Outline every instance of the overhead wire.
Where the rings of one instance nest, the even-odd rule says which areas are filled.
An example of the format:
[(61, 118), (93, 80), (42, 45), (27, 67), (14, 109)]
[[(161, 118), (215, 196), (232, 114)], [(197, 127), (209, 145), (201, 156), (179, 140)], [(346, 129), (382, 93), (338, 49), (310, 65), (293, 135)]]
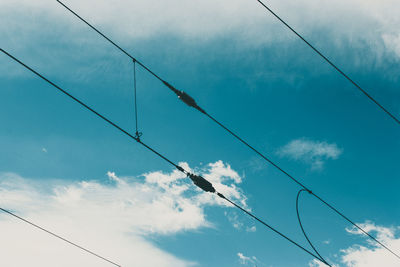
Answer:
[(198, 175), (193, 174), (186, 170), (182, 167), (176, 164), (160, 153), (148, 145), (144, 143), (138, 138), (129, 133), (129, 132), (96, 111), (88, 105), (72, 95), (68, 92), (45, 77), (41, 74), (18, 59), (3, 49), (0, 49), (3, 53), (30, 71), (54, 87), (59, 91), (73, 100), (82, 106), (87, 110), (91, 112), (112, 126), (140, 144), (155, 154), (163, 159), (190, 178), (194, 184), (204, 191), (214, 193), (219, 197), (225, 200), (261, 223), (265, 226), (281, 236), (294, 245), (318, 260), (321, 259), (313, 253), (296, 242), (284, 234), (268, 224), (261, 219), (246, 210), (226, 197), (222, 194), (216, 191), (212, 184), (204, 178)]
[(270, 8), (263, 2), (260, 0), (255, 0), (260, 4), (282, 23), (291, 31), (297, 36), (322, 58), (352, 84), (361, 92), (375, 104), (390, 117), (400, 126), (400, 119), (398, 118), (392, 113), (388, 110), (373, 97), (357, 83), (352, 79), (343, 71), (335, 64), (323, 54), (292, 27), (284, 20), (279, 16)]
[(282, 168), (239, 136), (211, 115), (198, 105), (194, 99), (185, 92), (181, 90), (179, 90), (156, 74), (149, 68), (139, 61), (125, 50), (118, 45), (105, 35), (83, 18), (59, 0), (55, 0), (60, 4), (78, 18), (108, 41), (118, 49), (130, 58), (134, 60), (152, 75), (163, 83), (167, 87), (177, 95), (179, 99), (189, 106), (193, 107), (208, 117), (234, 137), (256, 153), (266, 161), (288, 177), (302, 188), (308, 191), (319, 200), (344, 219), (358, 229), (364, 234), (372, 240), (388, 251), (400, 260), (400, 256), (392, 250), (370, 234), (362, 228), (352, 220), (330, 204), (317, 195), (313, 192), (297, 179)]
[(122, 266), (118, 264), (96, 253), (65, 238), (34, 223), (26, 219), (19, 216), (13, 212), (10, 211), (0, 207), (0, 210), (5, 213), (14, 217), (26, 223), (55, 237), (71, 245), (84, 251), (85, 252), (90, 254), (115, 266), (120, 267)]

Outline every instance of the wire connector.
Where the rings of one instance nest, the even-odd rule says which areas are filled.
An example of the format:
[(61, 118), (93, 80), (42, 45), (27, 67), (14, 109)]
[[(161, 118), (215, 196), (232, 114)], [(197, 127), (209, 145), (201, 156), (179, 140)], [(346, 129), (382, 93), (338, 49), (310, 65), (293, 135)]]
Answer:
[(193, 182), (193, 183), (204, 191), (208, 192), (215, 193), (216, 191), (212, 184), (204, 178), (200, 176), (189, 173), (188, 176)]
[(140, 137), (144, 134), (141, 132), (136, 131), (135, 134), (135, 136), (136, 140), (140, 141)]
[(178, 90), (166, 81), (162, 81), (163, 83), (177, 95), (179, 99), (189, 106), (194, 108), (201, 112), (201, 113), (206, 114), (206, 113), (202, 108), (198, 106), (195, 100), (189, 95), (183, 91), (182, 90)]

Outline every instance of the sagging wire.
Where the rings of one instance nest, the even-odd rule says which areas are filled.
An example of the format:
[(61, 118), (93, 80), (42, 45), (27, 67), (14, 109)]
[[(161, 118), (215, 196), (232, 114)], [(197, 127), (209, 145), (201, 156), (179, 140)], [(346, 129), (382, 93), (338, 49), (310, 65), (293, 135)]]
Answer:
[(304, 236), (311, 247), (314, 251), (319, 257), (319, 260), (328, 266), (332, 267), (331, 266), (320, 254), (310, 240), (303, 227), (300, 216), (299, 207), (299, 198), (302, 192), (307, 192), (310, 194), (312, 194), (312, 192), (308, 190), (304, 189), (300, 189), (297, 194), (296, 201), (296, 211), (299, 224), (300, 227)]

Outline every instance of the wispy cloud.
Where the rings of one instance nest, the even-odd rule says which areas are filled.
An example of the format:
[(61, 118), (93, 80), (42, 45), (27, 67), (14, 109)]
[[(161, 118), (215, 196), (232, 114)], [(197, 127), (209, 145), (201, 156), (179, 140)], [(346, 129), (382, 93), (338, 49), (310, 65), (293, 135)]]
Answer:
[(239, 263), (242, 265), (250, 266), (254, 267), (262, 265), (263, 267), (264, 265), (264, 264), (254, 256), (245, 256), (243, 253), (239, 252), (238, 251), (237, 255), (239, 259)]
[[(193, 266), (193, 262), (178, 258), (158, 248), (151, 241), (151, 235), (171, 235), (184, 231), (189, 231), (212, 226), (205, 216), (204, 208), (210, 205), (228, 207), (225, 203), (212, 200), (210, 194), (200, 191), (180, 172), (175, 170), (170, 173), (152, 172), (145, 174), (141, 177), (120, 177), (114, 172), (107, 172), (109, 182), (83, 181), (65, 184), (45, 181), (37, 182), (8, 173), (0, 175), (0, 203), (3, 208), (10, 209), (34, 222), (114, 260), (124, 266)], [(0, 213), (0, 228), (3, 229), (0, 247), (2, 251), (2, 265), (7, 266), (93, 266), (105, 266), (95, 258), (90, 256), (6, 215)], [(218, 190), (239, 202), (243, 201), (244, 195), (231, 185), (241, 180), (230, 167), (221, 162), (211, 164), (205, 171), (208, 177), (220, 182)], [(180, 165), (190, 168), (185, 162)], [(22, 251), (25, 257), (19, 256)]]
[(236, 212), (226, 212), (224, 213), (227, 218), (234, 228), (239, 230), (242, 229), (243, 225), (243, 222), (240, 221)]
[(246, 230), (248, 232), (256, 232), (257, 230), (256, 226), (250, 226), (252, 227), (247, 227)]
[(293, 140), (278, 150), (278, 155), (285, 156), (298, 161), (302, 161), (310, 164), (313, 170), (321, 170), (324, 166), (325, 161), (329, 159), (335, 160), (342, 154), (343, 150), (333, 143), (329, 143), (325, 142), (309, 140), (309, 139), (302, 138), (300, 139)]

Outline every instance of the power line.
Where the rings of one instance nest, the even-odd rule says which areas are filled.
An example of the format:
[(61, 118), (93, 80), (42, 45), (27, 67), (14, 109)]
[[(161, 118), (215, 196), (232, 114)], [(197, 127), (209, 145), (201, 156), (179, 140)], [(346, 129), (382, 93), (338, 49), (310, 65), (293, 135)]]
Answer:
[(311, 194), (347, 221), (363, 233), (374, 241), (399, 259), (400, 259), (400, 256), (397, 254), (358, 225), (333, 206), (314, 193), (303, 184), (300, 181), (283, 169), (278, 165), (240, 137), (212, 116), (199, 106), (193, 98), (183, 91), (179, 90), (156, 74), (143, 64), (138, 61), (131, 55), (106, 36), (101, 32), (80, 16), (75, 12), (68, 7), (59, 0), (55, 0), (58, 2), (64, 7), (87, 25), (98, 33), (112, 44), (130, 58), (134, 60), (152, 75), (159, 80), (167, 87), (177, 95), (179, 99), (189, 106), (193, 107), (208, 117), (229, 133), (261, 157), (266, 161), (288, 177), (294, 182), (307, 191), (311, 192)]
[(69, 239), (64, 238), (59, 235), (44, 228), (28, 220), (23, 218), (8, 210), (4, 209), (0, 207), (0, 210), (7, 214), (12, 216), (30, 225), (47, 233), (59, 239), (88, 253), (109, 263), (115, 266), (121, 267), (122, 266), (100, 255), (73, 242), (68, 240)]
[[(256, 216), (249, 212), (244, 209), (232, 201), (227, 198), (222, 194), (216, 191), (212, 184), (201, 176), (195, 175), (187, 171), (164, 156), (143, 142), (138, 138), (132, 135), (127, 131), (122, 128), (96, 111), (92, 108), (75, 97), (39, 73), (15, 57), (4, 50), (0, 49), (3, 53), (39, 77), (76, 102), (105, 121), (106, 122), (132, 139), (136, 141), (152, 152), (154, 153), (172, 165), (191, 179), (196, 186), (207, 192), (214, 193), (221, 198), (227, 201), (244, 212), (252, 217), (276, 233), (283, 237), (294, 245), (301, 249), (313, 257), (319, 260), (319, 257), (314, 254), (285, 235)], [(43, 229), (42, 230), (49, 232)]]
[(346, 74), (337, 66), (309, 42), (301, 35), (295, 30), (279, 16), (265, 4), (260, 0), (255, 0), (259, 3), (267, 10), (276, 18), (281, 22), (291, 31), (297, 36), (322, 58), (337, 71), (351, 83), (360, 91), (374, 103), (383, 111), (389, 116), (399, 125), (400, 125), (400, 119), (398, 118), (384, 107), (365, 90), (357, 83), (353, 80)]

